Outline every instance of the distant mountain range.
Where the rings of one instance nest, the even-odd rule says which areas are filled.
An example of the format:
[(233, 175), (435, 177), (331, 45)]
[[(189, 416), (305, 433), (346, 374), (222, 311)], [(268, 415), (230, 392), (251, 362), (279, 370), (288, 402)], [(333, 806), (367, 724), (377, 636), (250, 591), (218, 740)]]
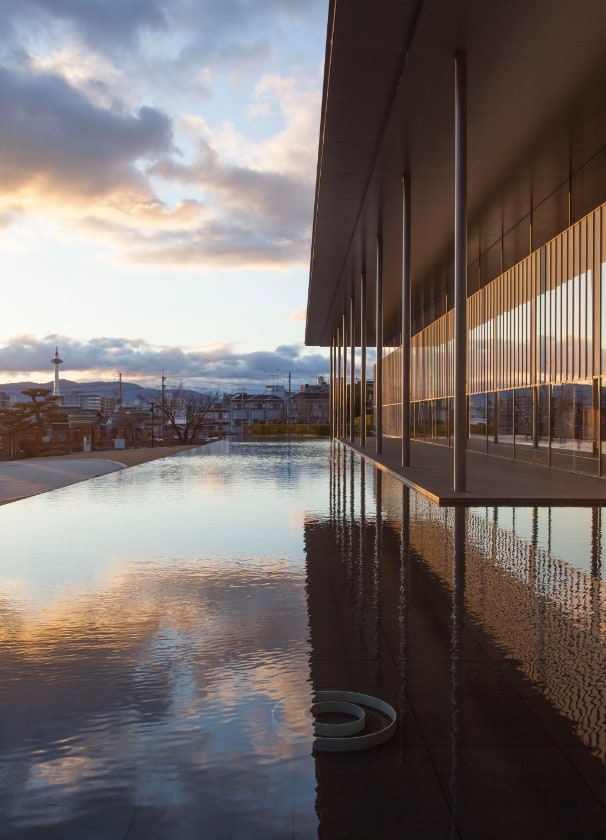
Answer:
[[(66, 397), (76, 394), (91, 394), (111, 397), (118, 400), (120, 392), (120, 385), (114, 380), (109, 382), (103, 381), (97, 381), (80, 383), (61, 378), (60, 383), (61, 396)], [(123, 405), (133, 405), (140, 401), (148, 402), (157, 397), (161, 389), (144, 387), (134, 383), (123, 381), (121, 385)], [(42, 383), (27, 381), (23, 382), (0, 384), (0, 391), (14, 397), (19, 400), (28, 398), (22, 396), (23, 391), (33, 388), (45, 388), (52, 391), (54, 384), (54, 380)], [(201, 392), (192, 389), (184, 388), (182, 394), (187, 395), (199, 394)], [(169, 386), (166, 391), (171, 391), (174, 386)]]
[[(74, 394), (97, 394), (115, 398), (119, 398), (120, 386), (116, 381), (106, 382), (101, 381), (80, 383), (64, 379), (60, 379), (61, 395), (65, 397)], [(146, 388), (134, 383), (122, 382), (122, 398), (125, 405), (133, 404), (140, 400), (144, 401), (152, 398), (158, 393), (157, 389)], [(0, 384), (0, 391), (19, 399), (24, 391), (33, 388), (42, 388), (53, 389), (53, 380), (44, 383), (28, 382)]]

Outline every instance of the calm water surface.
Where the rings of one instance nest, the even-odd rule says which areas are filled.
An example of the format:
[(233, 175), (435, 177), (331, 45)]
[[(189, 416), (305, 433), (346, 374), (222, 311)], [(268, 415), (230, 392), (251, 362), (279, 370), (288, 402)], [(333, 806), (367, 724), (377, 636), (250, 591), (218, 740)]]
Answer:
[(216, 445), (120, 472), (1, 508), (2, 556), (0, 560), (1, 686), (0, 836), (125, 837), (199, 837), (203, 825), (209, 837), (307, 837), (315, 835), (315, 781), (308, 710), (310, 704), (303, 526), (305, 516), (327, 510), (326, 444)]
[[(606, 757), (606, 639), (601, 510), (475, 509), (459, 512), (434, 506), (344, 449), (324, 441), (284, 442), (218, 443), (0, 508), (0, 838), (72, 840), (231, 838), (395, 837), (408, 826), (410, 837), (498, 837), (466, 822), (456, 802), (511, 793), (503, 813), (511, 814), (521, 799), (528, 827), (527, 753), (481, 759), (511, 771), (510, 787), (477, 793), (490, 775), (474, 766), (472, 746), (488, 757), (498, 744), (536, 739), (537, 728), (558, 729), (533, 717), (523, 735), (521, 722), (538, 700), (573, 728), (575, 742), (603, 767)], [(399, 736), (379, 750), (346, 758), (314, 754), (309, 708), (313, 689), (333, 688), (375, 693), (399, 709)], [(551, 837), (569, 836), (565, 816), (577, 807), (561, 797), (564, 816), (554, 813)], [(585, 807), (589, 827), (606, 827)], [(538, 810), (537, 826), (551, 817)], [(566, 764), (575, 780), (580, 771)]]

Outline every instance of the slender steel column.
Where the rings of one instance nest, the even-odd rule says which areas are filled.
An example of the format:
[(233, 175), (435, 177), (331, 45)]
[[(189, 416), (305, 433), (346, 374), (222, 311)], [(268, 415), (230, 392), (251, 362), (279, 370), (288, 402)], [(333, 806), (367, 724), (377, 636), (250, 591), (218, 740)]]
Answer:
[(362, 270), (360, 278), (360, 332), (361, 354), (360, 367), (361, 365), (361, 411), (360, 434), (360, 443), (361, 447), (366, 447), (366, 369), (367, 361), (366, 357), (367, 343), (366, 310), (366, 273)]
[(410, 254), (411, 244), (410, 193), (411, 187), (409, 175), (405, 175), (402, 180), (402, 198), (403, 208), (402, 231), (403, 238), (402, 245), (402, 375), (402, 404), (401, 408), (402, 422), (402, 467), (410, 467), (410, 413), (411, 379), (410, 365), (411, 351), (410, 341), (411, 337), (411, 267)]
[(378, 235), (377, 240), (376, 269), (376, 372), (374, 388), (375, 392), (375, 423), (376, 445), (376, 454), (382, 454), (382, 401), (383, 397), (382, 388), (383, 334), (383, 295), (382, 291), (383, 275), (383, 260), (382, 237)]
[(343, 367), (342, 400), (342, 437), (347, 438), (347, 420), (348, 416), (347, 407), (347, 372), (348, 368), (347, 323), (347, 317), (346, 312), (343, 312), (342, 319), (342, 335)]
[(336, 411), (337, 397), (337, 358), (336, 339), (333, 334), (332, 344), (333, 358), (333, 378), (331, 382), (331, 391), (330, 395), (331, 399), (331, 419), (333, 439), (337, 437)]
[(333, 404), (333, 421), (334, 437), (338, 439), (338, 401), (339, 397), (338, 393), (339, 385), (338, 358), (338, 337), (336, 332), (333, 339), (334, 345), (334, 369), (335, 377), (334, 381)]
[(336, 437), (339, 438), (341, 430), (340, 428), (341, 414), (341, 352), (340, 331), (337, 327), (336, 336), (337, 362), (337, 384), (335, 396), (336, 396), (336, 403), (335, 407), (336, 413), (335, 421), (336, 431)]
[(333, 403), (334, 401), (334, 338), (331, 339), (330, 352), (330, 364), (329, 387), (329, 413), (330, 435), (331, 440), (335, 438), (334, 429), (334, 407)]
[(465, 53), (457, 53), (455, 58), (455, 236), (454, 272), (455, 295), (454, 426), (454, 492), (466, 491), (467, 380), (467, 320), (466, 315), (467, 287), (467, 106), (466, 57)]
[(354, 298), (352, 294), (350, 298), (350, 315), (349, 319), (350, 329), (350, 391), (349, 438), (352, 443), (355, 437), (355, 311)]

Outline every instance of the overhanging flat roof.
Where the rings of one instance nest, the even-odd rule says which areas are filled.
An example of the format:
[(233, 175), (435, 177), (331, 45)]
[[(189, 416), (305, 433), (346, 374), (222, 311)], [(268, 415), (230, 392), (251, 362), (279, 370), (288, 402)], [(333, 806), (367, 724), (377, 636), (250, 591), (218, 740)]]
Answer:
[[(606, 199), (606, 104), (606, 3), (592, 0), (476, 0), (469, 2), (382, 0), (367, 4), (330, 0), (306, 330), (306, 344), (329, 346), (352, 294), (358, 307), (360, 272), (367, 272), (368, 295), (367, 318), (369, 344), (374, 341), (374, 287), (377, 233), (382, 235), (384, 246), (384, 319), (387, 332), (398, 330), (401, 301), (401, 177), (409, 172), (412, 189), (411, 219), (413, 296), (422, 301), (422, 288), (448, 283), (453, 261), (454, 216), (454, 54), (463, 49), (468, 55), (468, 263), (500, 246), (502, 234), (511, 232), (504, 269), (569, 225), (568, 185), (575, 174), (569, 214), (573, 222)], [(532, 244), (529, 236), (532, 206)]]

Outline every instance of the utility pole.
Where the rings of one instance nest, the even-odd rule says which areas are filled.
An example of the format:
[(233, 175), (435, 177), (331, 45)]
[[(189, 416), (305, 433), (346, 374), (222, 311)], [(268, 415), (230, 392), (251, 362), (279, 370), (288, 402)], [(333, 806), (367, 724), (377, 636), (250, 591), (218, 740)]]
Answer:
[(166, 378), (164, 374), (164, 369), (162, 370), (161, 385), (161, 400), (162, 420), (162, 424), (161, 435), (164, 436), (165, 432), (165, 396), (166, 382)]
[(123, 412), (122, 405), (122, 374), (123, 373), (119, 372), (119, 421), (120, 431), (122, 434), (122, 416), (123, 418), (122, 410)]

